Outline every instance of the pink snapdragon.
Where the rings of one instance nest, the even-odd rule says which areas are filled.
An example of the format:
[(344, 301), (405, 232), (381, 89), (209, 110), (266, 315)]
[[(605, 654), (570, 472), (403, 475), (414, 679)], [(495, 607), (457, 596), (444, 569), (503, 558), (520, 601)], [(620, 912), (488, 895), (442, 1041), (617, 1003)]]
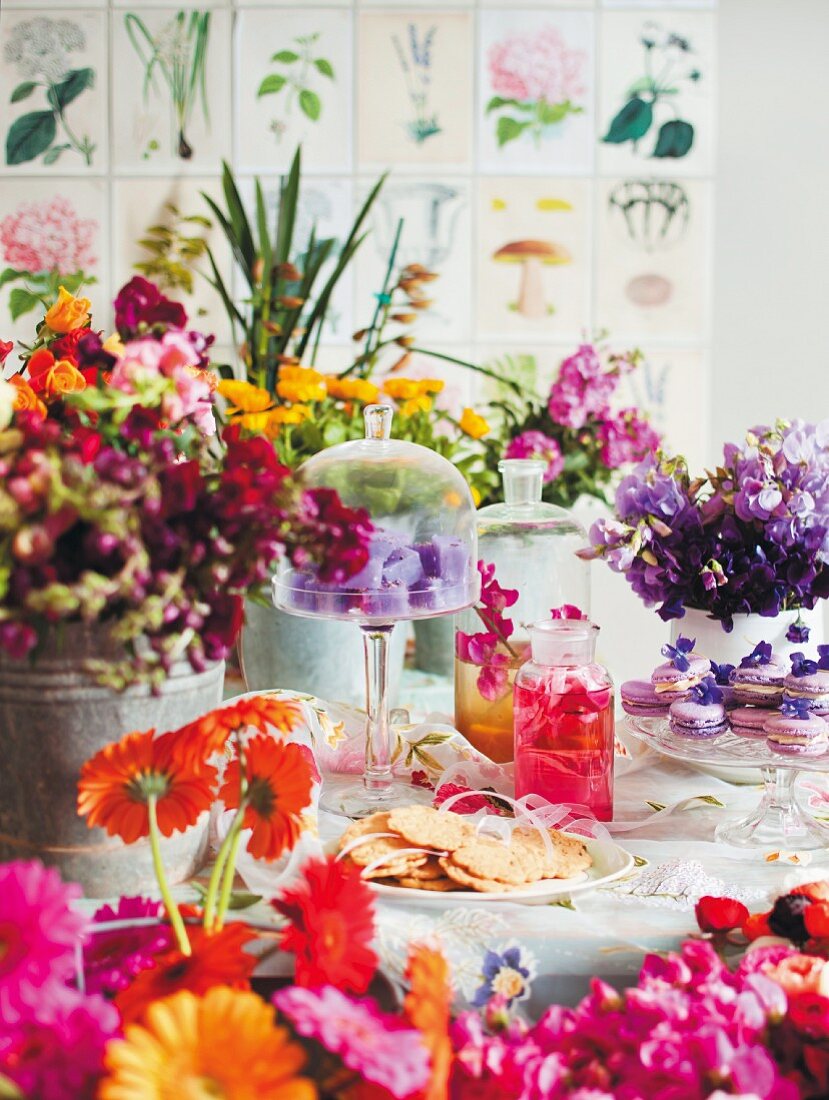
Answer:
[(626, 464), (640, 462), (650, 454), (655, 454), (659, 449), (661, 442), (660, 436), (653, 428), (647, 418), (642, 416), (636, 408), (625, 408), (603, 420), (598, 429), (598, 436), (601, 442), (601, 459), (608, 468), (617, 469)]
[(575, 429), (583, 427), (590, 416), (602, 417), (608, 413), (610, 400), (618, 386), (619, 372), (616, 368), (605, 371), (596, 348), (590, 344), (581, 344), (573, 355), (563, 361), (557, 378), (551, 387), (548, 405), (549, 415), (554, 422)]
[(564, 468), (564, 459), (559, 445), (556, 440), (540, 431), (534, 430), (528, 430), (523, 432), (510, 441), (505, 450), (504, 455), (505, 459), (521, 459), (536, 458), (547, 462), (547, 467), (543, 476), (544, 483), (550, 483), (560, 476)]

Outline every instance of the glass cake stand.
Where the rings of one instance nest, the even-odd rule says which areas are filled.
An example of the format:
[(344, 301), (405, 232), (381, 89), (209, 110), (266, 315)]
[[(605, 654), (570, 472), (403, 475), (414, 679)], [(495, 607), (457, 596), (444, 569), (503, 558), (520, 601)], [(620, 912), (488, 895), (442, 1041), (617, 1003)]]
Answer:
[(463, 475), (447, 459), (420, 445), (391, 439), (392, 407), (376, 404), (365, 408), (366, 438), (334, 446), (315, 455), (298, 472), (305, 487), (335, 489), (346, 507), (367, 509), (373, 526), (367, 562), (357, 574), (340, 583), (323, 582), (313, 565), (299, 567), (283, 561), (273, 583), (273, 601), (278, 608), (303, 617), (352, 621), (362, 631), (365, 651), (366, 699), (366, 763), (362, 781), (350, 776), (326, 776), (320, 796), (323, 809), (357, 819), (379, 810), (431, 799), (433, 794), (394, 777), (395, 737), (390, 724), (388, 693), (388, 655), (390, 636), (396, 622), (452, 614), (475, 603), (480, 593), (475, 506)]
[(795, 782), (799, 772), (829, 773), (829, 752), (818, 756), (796, 755), (789, 758), (768, 749), (764, 739), (739, 736), (730, 730), (714, 738), (697, 740), (673, 734), (667, 719), (627, 717), (626, 727), (636, 738), (665, 756), (684, 763), (726, 769), (758, 768), (763, 778), (764, 789), (758, 805), (747, 815), (739, 819), (722, 823), (715, 829), (715, 837), (720, 842), (743, 848), (782, 848), (788, 850), (809, 850), (829, 847), (829, 830), (799, 804), (795, 795)]

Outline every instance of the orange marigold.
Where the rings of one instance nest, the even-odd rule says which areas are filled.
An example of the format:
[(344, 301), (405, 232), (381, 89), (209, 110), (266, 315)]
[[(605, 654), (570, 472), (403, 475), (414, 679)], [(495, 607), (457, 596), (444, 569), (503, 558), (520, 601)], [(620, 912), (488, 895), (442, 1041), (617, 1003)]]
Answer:
[[(248, 741), (244, 751), (244, 772), (247, 782), (243, 826), (253, 830), (246, 849), (256, 858), (275, 860), (284, 850), (293, 848), (301, 832), (300, 814), (310, 803), (313, 775), (302, 746), (277, 741), (266, 735), (259, 735)], [(237, 756), (228, 766), (220, 796), (227, 808), (234, 809), (240, 807), (240, 762)]]
[(198, 773), (175, 756), (173, 737), (167, 734), (157, 738), (152, 730), (128, 733), (120, 741), (109, 744), (83, 765), (78, 786), (78, 813), (86, 817), (89, 827), (100, 826), (111, 836), (118, 836), (128, 845), (149, 834), (148, 798), (155, 795), (159, 830), (165, 837), (194, 825), (203, 811), (210, 809), (214, 796), (215, 769), (204, 766)]
[(452, 994), (448, 962), (441, 952), (422, 944), (414, 944), (410, 950), (406, 975), (411, 987), (404, 1000), (404, 1012), (409, 1022), (420, 1031), (431, 1056), (431, 1075), (429, 1084), (418, 1096), (425, 1100), (446, 1100), (452, 1060), (452, 1047), (448, 1032)]
[(241, 922), (228, 923), (221, 931), (208, 932), (203, 927), (192, 927), (187, 931), (193, 952), (186, 957), (177, 948), (155, 958), (152, 968), (140, 971), (127, 988), (118, 993), (115, 1002), (125, 1024), (139, 1020), (152, 1003), (182, 990), (201, 995), (216, 986), (227, 986), (239, 989), (247, 989), (258, 959), (244, 948), (257, 937), (257, 932)]

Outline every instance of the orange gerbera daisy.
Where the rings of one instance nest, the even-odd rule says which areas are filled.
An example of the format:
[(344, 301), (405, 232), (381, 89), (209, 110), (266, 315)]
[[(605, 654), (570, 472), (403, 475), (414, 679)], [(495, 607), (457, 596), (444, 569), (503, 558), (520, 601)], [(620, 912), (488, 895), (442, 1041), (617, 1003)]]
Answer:
[[(301, 746), (277, 741), (266, 735), (257, 735), (246, 744), (244, 765), (247, 788), (243, 826), (253, 830), (247, 849), (254, 857), (275, 860), (284, 850), (293, 848), (301, 832), (300, 814), (309, 805), (313, 780), (312, 773)], [(240, 806), (240, 763), (238, 757), (228, 765), (220, 796), (227, 808), (234, 809)]]
[(426, 1100), (446, 1100), (452, 1059), (452, 1047), (448, 1033), (452, 994), (447, 961), (441, 952), (422, 944), (416, 944), (410, 950), (407, 973), (410, 989), (404, 1000), (404, 1012), (409, 1022), (420, 1031), (431, 1056), (431, 1081), (419, 1096)]
[(223, 752), (232, 733), (252, 727), (264, 734), (274, 729), (287, 734), (299, 724), (302, 709), (296, 700), (278, 698), (274, 696), (258, 695), (240, 699), (236, 703), (216, 709), (172, 733), (176, 758), (181, 760), (195, 770), (199, 770), (207, 759), (214, 754)]
[(298, 1075), (307, 1058), (300, 1045), (289, 1038), (287, 1030), (275, 1025), (274, 1009), (252, 993), (216, 987), (200, 998), (185, 990), (150, 1006), (144, 1024), (127, 1026), (124, 1038), (109, 1043), (105, 1057), (105, 1074), (97, 1094), (101, 1100), (209, 1100), (314, 1100), (318, 1092), (311, 1081)]
[(256, 932), (239, 921), (227, 924), (221, 931), (211, 932), (197, 926), (187, 930), (193, 952), (187, 957), (176, 949), (156, 957), (151, 968), (141, 971), (127, 988), (117, 995), (115, 1002), (125, 1023), (139, 1020), (152, 1003), (183, 990), (200, 995), (217, 986), (228, 986), (238, 989), (249, 989), (249, 980), (258, 960), (243, 948), (257, 936)]
[(86, 817), (89, 827), (101, 826), (112, 836), (118, 835), (128, 845), (149, 834), (148, 798), (155, 795), (159, 830), (165, 837), (194, 825), (203, 811), (208, 810), (214, 798), (215, 769), (206, 767), (197, 773), (175, 757), (171, 735), (155, 738), (155, 731), (127, 733), (120, 741), (109, 744), (83, 765), (78, 786), (78, 813)]

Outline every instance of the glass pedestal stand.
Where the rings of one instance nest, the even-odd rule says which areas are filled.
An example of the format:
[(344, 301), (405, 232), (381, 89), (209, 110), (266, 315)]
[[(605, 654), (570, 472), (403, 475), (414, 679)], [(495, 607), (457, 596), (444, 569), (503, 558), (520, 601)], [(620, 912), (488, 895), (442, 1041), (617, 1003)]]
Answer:
[(351, 775), (329, 775), (325, 777), (320, 798), (320, 808), (328, 812), (357, 819), (378, 811), (415, 803), (431, 804), (433, 791), (412, 785), (408, 780), (393, 776), (392, 767), (395, 747), (390, 718), (388, 692), (388, 650), (394, 623), (379, 625), (361, 625), (364, 644), (366, 688), (366, 765), (362, 778)]
[(741, 737), (729, 731), (714, 738), (696, 741), (673, 734), (667, 721), (663, 719), (627, 718), (627, 729), (638, 739), (667, 757), (702, 768), (710, 767), (718, 770), (758, 768), (765, 785), (761, 799), (751, 812), (740, 819), (724, 822), (715, 829), (715, 837), (719, 842), (747, 849), (815, 850), (829, 847), (829, 830), (797, 802), (795, 785), (798, 772), (829, 772), (829, 753), (817, 756), (795, 755), (789, 758), (768, 749), (763, 738)]

